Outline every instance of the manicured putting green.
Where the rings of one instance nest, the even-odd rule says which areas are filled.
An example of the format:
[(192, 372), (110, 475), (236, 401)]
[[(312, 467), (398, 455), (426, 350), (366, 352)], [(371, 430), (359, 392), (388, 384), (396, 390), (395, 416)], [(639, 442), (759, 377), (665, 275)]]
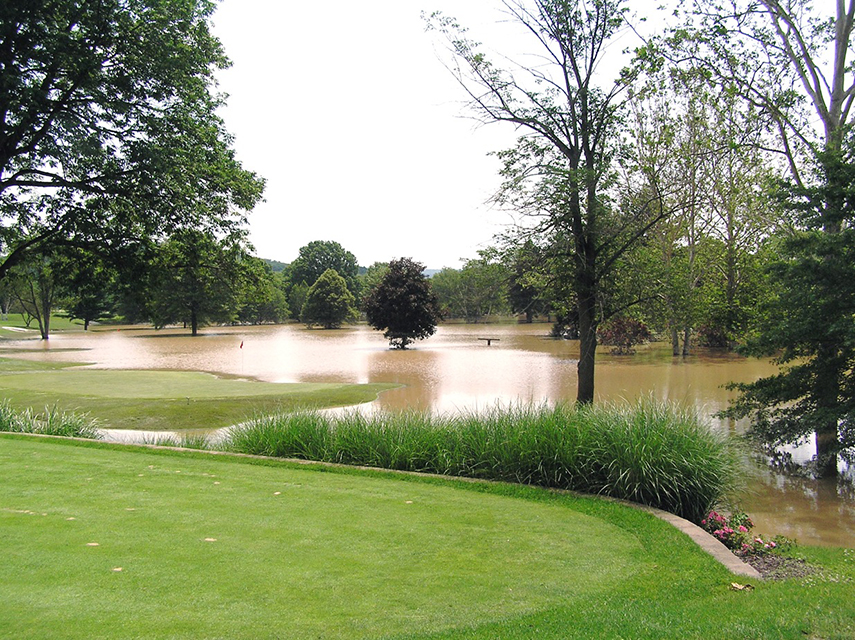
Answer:
[(324, 408), (354, 405), (374, 401), (379, 393), (397, 386), (393, 384), (297, 383), (271, 383), (219, 377), (201, 372), (132, 370), (101, 370), (81, 368), (66, 364), (37, 363), (15, 358), (0, 358), (0, 394), (16, 409), (34, 408), (38, 412), (48, 405), (66, 411), (85, 413), (98, 420), (102, 427), (149, 430), (198, 430), (222, 428), (239, 423), (256, 414), (307, 408)]
[(37, 373), (22, 373), (3, 377), (0, 381), (0, 387), (22, 390), (41, 391), (48, 389), (59, 394), (99, 397), (164, 399), (171, 398), (231, 398), (311, 393), (322, 390), (331, 391), (352, 386), (347, 384), (313, 383), (293, 383), (283, 384), (223, 378), (200, 372), (136, 370), (120, 370), (67, 369), (58, 371), (41, 371)]
[(603, 592), (634, 573), (635, 558), (645, 554), (632, 533), (567, 507), (559, 501), (534, 501), (496, 494), (457, 490), (452, 486), (320, 471), (283, 465), (261, 466), (225, 461), (213, 455), (173, 456), (142, 451), (81, 447), (0, 435), (0, 528), (3, 532), (3, 579), (0, 583), (0, 630), (9, 638), (368, 638), (462, 628), (548, 609)]

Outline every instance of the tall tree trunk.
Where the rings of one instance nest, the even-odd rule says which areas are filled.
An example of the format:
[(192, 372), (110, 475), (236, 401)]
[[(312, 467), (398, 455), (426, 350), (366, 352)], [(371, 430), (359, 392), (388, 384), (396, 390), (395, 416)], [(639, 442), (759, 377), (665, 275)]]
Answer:
[(580, 355), (577, 367), (578, 384), (577, 389), (577, 404), (592, 404), (594, 400), (594, 387), (595, 359), (597, 343), (597, 320), (595, 272), (592, 260), (588, 260), (585, 267), (579, 267), (581, 271), (576, 278), (576, 288), (580, 346)]
[(825, 419), (816, 429), (816, 450), (817, 472), (821, 477), (834, 477), (837, 473), (837, 454), (839, 450), (838, 425), (836, 416), (839, 411), (840, 374), (841, 364), (837, 355), (837, 349), (832, 345), (825, 344), (820, 347), (816, 356), (816, 366), (817, 376), (814, 383), (814, 392), (817, 408), (821, 412), (827, 411), (832, 416)]
[(197, 314), (195, 308), (191, 312), (191, 335), (196, 336), (198, 332), (198, 319)]
[(676, 357), (681, 355), (679, 335), (677, 324), (672, 314), (672, 319), (670, 323), (670, 330), (672, 349), (672, 355)]
[(592, 404), (594, 399), (594, 387), (595, 357), (597, 342), (596, 333), (595, 306), (592, 299), (588, 298), (583, 303), (581, 299), (578, 306), (579, 316), (580, 346), (580, 355), (577, 367), (578, 380), (577, 395), (577, 404)]

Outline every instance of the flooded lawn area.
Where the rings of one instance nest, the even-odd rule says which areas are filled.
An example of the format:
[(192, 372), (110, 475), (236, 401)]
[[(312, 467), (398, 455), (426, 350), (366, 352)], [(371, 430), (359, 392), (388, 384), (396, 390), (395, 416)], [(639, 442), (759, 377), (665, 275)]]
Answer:
[[(300, 325), (210, 328), (195, 338), (178, 329), (156, 331), (134, 327), (99, 327), (89, 332), (57, 333), (47, 341), (28, 339), (3, 341), (4, 355), (62, 362), (84, 362), (95, 368), (203, 371), (270, 382), (302, 382), (395, 383), (403, 386), (384, 393), (366, 409), (417, 409), (441, 412), (472, 411), (501, 404), (570, 401), (575, 400), (578, 342), (548, 338), (549, 325), (447, 325), (441, 326), (436, 335), (405, 351), (390, 350), (381, 334), (362, 325), (332, 331), (309, 330)], [(711, 417), (726, 406), (734, 394), (723, 387), (732, 381), (752, 381), (776, 370), (769, 362), (701, 349), (688, 358), (673, 358), (667, 345), (655, 344), (641, 347), (634, 356), (613, 356), (606, 347), (598, 354), (596, 384), (598, 400), (619, 401), (647, 396), (691, 406), (720, 428), (738, 432), (743, 426), (724, 422)], [(819, 481), (788, 476), (760, 467), (742, 506), (754, 518), (757, 532), (786, 535), (808, 544), (851, 546), (855, 536), (855, 493), (851, 482)]]

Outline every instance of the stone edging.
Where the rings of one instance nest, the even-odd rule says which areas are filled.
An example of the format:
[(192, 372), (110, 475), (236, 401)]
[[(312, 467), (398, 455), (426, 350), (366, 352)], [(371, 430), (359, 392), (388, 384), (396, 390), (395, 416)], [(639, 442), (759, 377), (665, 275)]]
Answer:
[(758, 570), (741, 560), (735, 555), (720, 541), (697, 525), (669, 512), (646, 506), (633, 503), (626, 503), (632, 506), (648, 512), (669, 523), (683, 533), (687, 535), (699, 546), (730, 571), (735, 574), (757, 580), (763, 580)]

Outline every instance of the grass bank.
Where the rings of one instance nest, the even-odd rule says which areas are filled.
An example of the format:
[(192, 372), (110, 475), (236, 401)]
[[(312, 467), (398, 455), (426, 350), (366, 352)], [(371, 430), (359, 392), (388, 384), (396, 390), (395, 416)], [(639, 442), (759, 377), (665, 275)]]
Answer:
[(388, 384), (343, 384), (305, 383), (283, 384), (222, 378), (200, 372), (108, 370), (83, 369), (69, 364), (43, 363), (11, 358), (0, 358), (0, 392), (12, 408), (20, 410), (54, 407), (60, 411), (86, 413), (107, 428), (157, 430), (185, 430), (215, 429), (239, 423), (254, 413), (288, 411), (300, 408), (325, 408), (358, 404), (375, 400), (378, 394), (395, 386)]
[[(22, 314), (14, 314), (7, 314), (6, 319), (0, 319), (0, 338), (5, 337), (18, 339), (27, 337), (40, 338), (37, 320), (33, 319), (28, 327)], [(51, 316), (51, 331), (83, 331), (83, 320), (71, 320), (63, 316)]]
[(238, 452), (505, 481), (612, 496), (656, 507), (698, 522), (731, 492), (739, 487), (743, 465), (733, 440), (706, 427), (694, 413), (649, 400), (629, 405), (604, 405), (580, 407), (573, 405), (512, 407), (475, 414), (436, 417), (425, 413), (377, 414), (347, 413), (337, 416), (306, 412), (258, 416), (232, 432), (222, 447)]
[(756, 584), (754, 591), (730, 591), (733, 576), (679, 532), (652, 516), (618, 504), (517, 485), (473, 483), (192, 453), (184, 454), (94, 443), (88, 445), (0, 434), (0, 526), (3, 532), (4, 579), (0, 583), (0, 636), (11, 638), (308, 638), (635, 638), (851, 638), (855, 632), (853, 608), (855, 559), (849, 550), (798, 549), (822, 571), (806, 579)]

